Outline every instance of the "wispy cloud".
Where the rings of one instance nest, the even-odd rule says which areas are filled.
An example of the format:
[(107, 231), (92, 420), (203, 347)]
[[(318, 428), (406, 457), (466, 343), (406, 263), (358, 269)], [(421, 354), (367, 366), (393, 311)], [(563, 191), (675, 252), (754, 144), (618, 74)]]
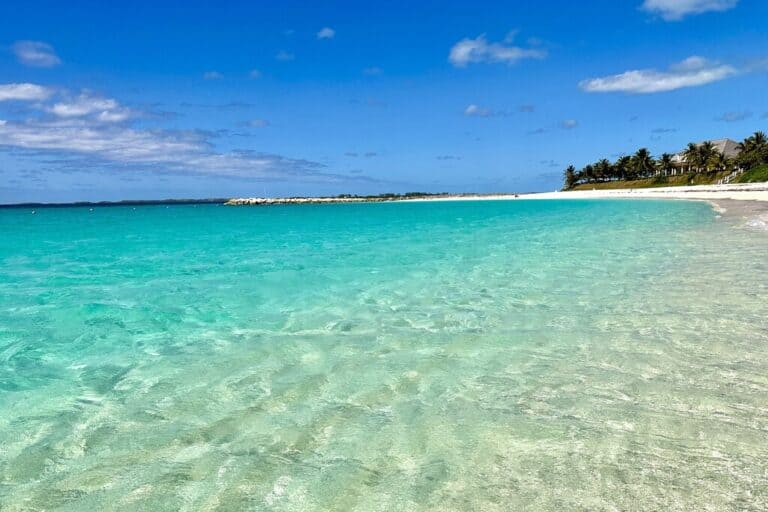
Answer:
[(493, 115), (493, 111), (487, 108), (479, 106), (475, 104), (471, 104), (466, 107), (464, 111), (464, 115), (470, 117), (490, 117)]
[(275, 55), (275, 60), (286, 62), (295, 60), (295, 55), (292, 53), (282, 50)]
[(261, 128), (268, 127), (270, 124), (268, 120), (262, 119), (253, 119), (246, 122), (245, 121), (245, 126), (253, 128)]
[(465, 67), (469, 64), (476, 63), (504, 63), (510, 65), (514, 64), (523, 59), (541, 59), (546, 57), (546, 51), (539, 48), (525, 48), (513, 45), (510, 37), (501, 43), (489, 42), (483, 34), (473, 39), (467, 37), (456, 43), (449, 52), (449, 62), (457, 67)]
[(364, 75), (371, 76), (377, 76), (383, 74), (383, 70), (380, 67), (374, 66), (371, 67), (363, 68), (362, 72)]
[(214, 104), (205, 104), (199, 103), (181, 102), (179, 105), (186, 108), (211, 108), (219, 110), (242, 110), (251, 108), (256, 105), (250, 103), (239, 101), (230, 101), (230, 102)]
[(568, 119), (561, 121), (560, 126), (562, 129), (566, 129), (568, 130), (576, 128), (579, 124), (577, 120), (573, 119)]
[(518, 107), (518, 111), (522, 113), (531, 113), (535, 112), (535, 106), (531, 104), (523, 104)]
[[(197, 130), (176, 130), (150, 129), (133, 126), (130, 120), (129, 110), (112, 99), (97, 97), (86, 91), (74, 96), (64, 91), (58, 92), (58, 101), (52, 101), (37, 89), (26, 87), (26, 91), (38, 91), (33, 99), (41, 101), (27, 103), (29, 116), (22, 120), (0, 120), (0, 149), (7, 148), (39, 154), (48, 154), (60, 161), (63, 167), (68, 161), (81, 170), (113, 169), (123, 172), (134, 168), (194, 175), (210, 175), (261, 180), (286, 180), (299, 178), (303, 180), (327, 183), (350, 179), (327, 171), (321, 163), (250, 150), (216, 151), (212, 139), (218, 134)], [(8, 84), (0, 88), (18, 99), (19, 89), (10, 89)]]
[(335, 37), (335, 30), (329, 27), (323, 27), (316, 35), (318, 40), (319, 39), (331, 39)]
[(93, 119), (104, 122), (122, 122), (132, 117), (132, 113), (130, 109), (121, 106), (116, 100), (108, 98), (104, 98), (92, 95), (87, 91), (74, 98), (58, 102), (47, 108), (47, 111), (60, 118), (73, 118), (91, 116)]
[(673, 133), (678, 131), (677, 129), (673, 128), (656, 128), (652, 130), (651, 131), (652, 134), (660, 134)]
[(378, 156), (377, 152), (370, 151), (362, 153), (362, 154), (355, 151), (349, 151), (344, 153), (344, 156), (355, 158), (361, 156), (365, 158), (372, 158)]
[(715, 119), (719, 121), (730, 122), (736, 122), (748, 119), (752, 117), (752, 112), (748, 111), (736, 111), (732, 112), (728, 112), (724, 113)]
[(0, 101), (40, 101), (48, 99), (54, 92), (51, 88), (29, 83), (12, 83), (8, 84), (0, 84)]
[(206, 80), (217, 80), (223, 78), (223, 74), (217, 71), (213, 70), (209, 71), (207, 71), (203, 74), (203, 78)]
[(708, 12), (719, 12), (728, 10), (734, 8), (737, 4), (739, 0), (645, 0), (641, 7), (645, 11), (660, 15), (665, 21), (678, 21), (689, 15), (693, 15)]
[(440, 155), (436, 156), (436, 159), (442, 161), (457, 160), (461, 160), (461, 156), (449, 155)]
[(30, 120), (22, 122), (5, 121), (0, 123), (0, 146), (12, 147), (19, 150), (48, 151), (63, 155), (86, 156), (92, 159), (95, 168), (122, 167), (150, 168), (166, 172), (258, 179), (286, 179), (297, 176), (324, 181), (336, 179), (335, 175), (324, 172), (324, 164), (265, 153), (243, 150), (220, 153), (213, 150), (204, 133), (195, 131), (143, 130), (112, 124), (96, 124), (83, 120), (63, 122)]
[(56, 54), (52, 46), (46, 43), (39, 41), (34, 41), (25, 40), (15, 42), (12, 46), (12, 50), (20, 62), (25, 65), (33, 67), (53, 67), (61, 64), (61, 60)]
[(670, 91), (683, 88), (700, 86), (725, 79), (736, 74), (737, 70), (732, 66), (720, 64), (697, 56), (693, 56), (672, 66), (667, 71), (659, 71), (654, 69), (632, 70), (619, 74), (585, 80), (579, 83), (580, 88), (587, 92), (623, 92), (637, 94), (646, 94)]
[(261, 77), (262, 75), (261, 71), (260, 71), (257, 69), (253, 69), (249, 72), (248, 76), (253, 79), (257, 79)]

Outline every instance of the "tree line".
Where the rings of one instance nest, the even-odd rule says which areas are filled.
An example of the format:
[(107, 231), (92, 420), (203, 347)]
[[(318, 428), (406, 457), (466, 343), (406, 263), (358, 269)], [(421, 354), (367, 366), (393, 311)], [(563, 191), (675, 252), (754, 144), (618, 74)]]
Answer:
[[(584, 184), (643, 179), (661, 175), (679, 174), (683, 173), (674, 160), (672, 154), (664, 153), (658, 158), (654, 158), (647, 148), (641, 148), (632, 155), (622, 156), (613, 162), (605, 158), (587, 165), (578, 171), (572, 164), (564, 172), (565, 189), (570, 189), (577, 185)], [(690, 142), (682, 154), (686, 172), (692, 174), (742, 170), (748, 170), (760, 165), (768, 163), (768, 138), (764, 132), (758, 131), (745, 139), (736, 146), (740, 153), (734, 158), (730, 158), (716, 149), (712, 142), (708, 141), (698, 144)]]

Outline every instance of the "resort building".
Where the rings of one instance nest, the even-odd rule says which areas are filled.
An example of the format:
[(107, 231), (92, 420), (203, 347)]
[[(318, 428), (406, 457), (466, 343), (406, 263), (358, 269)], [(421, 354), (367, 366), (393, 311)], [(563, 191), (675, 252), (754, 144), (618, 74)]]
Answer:
[[(722, 154), (731, 159), (735, 158), (741, 152), (738, 148), (738, 143), (731, 139), (726, 138), (708, 141), (714, 146), (714, 150)], [(672, 159), (675, 169), (671, 171), (671, 175), (684, 174), (691, 171), (691, 166), (686, 160), (684, 150), (673, 155)], [(705, 141), (697, 143), (697, 146), (701, 146)]]

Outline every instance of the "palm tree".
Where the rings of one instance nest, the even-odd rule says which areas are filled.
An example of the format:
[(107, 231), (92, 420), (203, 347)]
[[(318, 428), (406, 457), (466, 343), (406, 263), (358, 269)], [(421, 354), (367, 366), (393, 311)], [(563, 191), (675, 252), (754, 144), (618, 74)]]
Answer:
[(595, 171), (597, 179), (601, 181), (605, 181), (610, 180), (613, 171), (611, 162), (604, 158), (599, 161), (595, 166)]
[(712, 163), (713, 159), (719, 152), (715, 147), (711, 141), (706, 141), (701, 143), (698, 147), (698, 160), (700, 169), (708, 172), (713, 168)]
[(683, 153), (683, 155), (685, 162), (689, 167), (689, 170), (693, 169), (697, 169), (699, 161), (699, 152), (698, 145), (694, 143), (689, 143)]
[(726, 171), (730, 171), (733, 167), (733, 163), (731, 159), (727, 157), (724, 153), (717, 151), (714, 156), (710, 160), (710, 164), (713, 169), (718, 172)]
[(738, 165), (744, 169), (749, 169), (764, 163), (768, 163), (768, 138), (765, 133), (761, 131), (757, 131), (753, 135), (746, 138), (736, 147), (740, 152), (736, 160)]
[(564, 185), (566, 190), (571, 189), (575, 185), (577, 180), (576, 171), (575, 167), (573, 165), (569, 165), (564, 172)]
[(658, 165), (659, 169), (663, 174), (664, 176), (668, 176), (675, 168), (672, 155), (668, 153), (663, 153), (658, 161)]
[(768, 163), (768, 138), (765, 133), (761, 131), (756, 131), (752, 137), (755, 148), (756, 157), (758, 161), (757, 164)]
[(753, 139), (750, 135), (750, 137), (747, 137), (742, 141), (737, 144), (736, 148), (740, 153), (744, 153), (750, 151), (752, 148), (752, 143)]
[(655, 165), (654, 160), (647, 148), (640, 148), (632, 158), (632, 167), (638, 177), (646, 177), (652, 173), (655, 169)]
[(623, 180), (627, 178), (630, 173), (631, 161), (631, 157), (625, 155), (618, 158), (613, 167), (613, 176), (618, 180)]
[(592, 164), (587, 164), (582, 170), (582, 176), (584, 177), (584, 181), (587, 183), (593, 182), (595, 178), (595, 174), (594, 167)]

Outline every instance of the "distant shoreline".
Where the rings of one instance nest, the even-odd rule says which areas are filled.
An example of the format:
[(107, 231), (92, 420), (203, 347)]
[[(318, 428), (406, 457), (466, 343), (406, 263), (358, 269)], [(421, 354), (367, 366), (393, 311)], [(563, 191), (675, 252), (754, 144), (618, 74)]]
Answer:
[(389, 197), (315, 197), (293, 198), (234, 198), (229, 200), (224, 204), (232, 206), (263, 206), (287, 204), (320, 204), (343, 203), (392, 202), (466, 201), (481, 200), (515, 200), (570, 199), (626, 198), (656, 198), (702, 200), (727, 200), (768, 202), (768, 182), (759, 183), (688, 186), (681, 186), (637, 189), (609, 189), (523, 193), (455, 194), (435, 194), (407, 197), (403, 196)]
[[(373, 196), (362, 196), (344, 195), (328, 197), (299, 197), (277, 198), (262, 197), (234, 198), (227, 200), (224, 204), (228, 206), (263, 206), (297, 204), (322, 204), (402, 202), (413, 201), (446, 200), (474, 200), (497, 196), (500, 194), (484, 194), (462, 193), (458, 194), (440, 193), (407, 193), (405, 194), (385, 194)], [(505, 197), (517, 197), (521, 194), (501, 194)]]
[(173, 205), (206, 204), (223, 204), (229, 199), (225, 198), (208, 198), (206, 199), (172, 199), (150, 200), (132, 200), (110, 201), (83, 201), (59, 203), (31, 202), (18, 203), (0, 204), (0, 209), (5, 208), (58, 208), (81, 207), (106, 207), (129, 206)]
[(84, 201), (65, 203), (52, 203), (32, 202), (9, 204), (0, 204), (0, 208), (46, 208), (175, 205), (213, 204), (232, 206), (260, 206), (302, 204), (339, 204), (401, 202), (498, 200), (585, 199), (614, 198), (654, 198), (658, 199), (717, 200), (768, 202), (768, 182), (761, 183), (685, 186), (631, 189), (606, 189), (542, 192), (522, 193), (463, 193), (453, 194), (445, 193), (410, 195), (354, 196), (267, 198), (226, 198), (101, 201), (95, 202)]

